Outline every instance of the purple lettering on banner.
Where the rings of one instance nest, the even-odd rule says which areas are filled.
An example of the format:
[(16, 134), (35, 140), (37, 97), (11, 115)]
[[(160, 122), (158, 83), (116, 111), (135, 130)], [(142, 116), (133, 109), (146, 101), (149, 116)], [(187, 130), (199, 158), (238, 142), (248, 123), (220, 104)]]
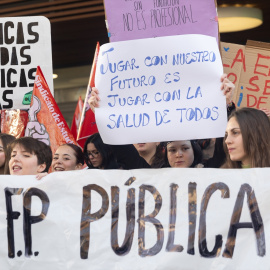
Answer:
[(104, 0), (104, 5), (105, 5), (108, 29), (108, 33), (110, 34), (110, 42), (148, 38), (166, 36), (188, 34), (199, 34), (208, 35), (214, 37), (218, 40), (218, 26), (215, 0), (171, 0), (167, 1), (161, 0), (142, 0), (138, 1), (130, 0)]

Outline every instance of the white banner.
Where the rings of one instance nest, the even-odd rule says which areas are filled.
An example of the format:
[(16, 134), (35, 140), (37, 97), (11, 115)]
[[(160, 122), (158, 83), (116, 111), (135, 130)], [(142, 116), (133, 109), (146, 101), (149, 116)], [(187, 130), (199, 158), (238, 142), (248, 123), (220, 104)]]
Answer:
[(96, 108), (96, 117), (98, 128), (104, 142), (110, 144), (122, 144), (208, 138), (223, 137), (225, 131), (227, 119), (225, 99), (222, 93), (220, 79), (223, 72), (220, 54), (215, 38), (201, 35), (183, 35), (109, 43), (101, 46), (96, 71), (95, 84), (100, 93), (100, 108)]
[(40, 66), (53, 95), (54, 93), (52, 71), (51, 31), (50, 22), (46, 17), (38, 16), (34, 16), (32, 17), (10, 17), (0, 18), (0, 50), (1, 56), (0, 60), (1, 74), (1, 84), (0, 109), (28, 109), (31, 101), (31, 97), (34, 84), (36, 70), (37, 66)]
[(253, 269), (268, 269), (270, 264), (269, 244), (270, 240), (270, 219), (269, 202), (270, 183), (269, 179), (270, 168), (260, 169), (227, 170), (215, 169), (169, 169), (119, 170), (89, 170), (55, 173), (49, 175), (41, 181), (37, 181), (34, 176), (1, 176), (0, 217), (0, 261), (1, 269), (39, 270), (56, 269), (170, 269), (236, 269), (240, 270)]

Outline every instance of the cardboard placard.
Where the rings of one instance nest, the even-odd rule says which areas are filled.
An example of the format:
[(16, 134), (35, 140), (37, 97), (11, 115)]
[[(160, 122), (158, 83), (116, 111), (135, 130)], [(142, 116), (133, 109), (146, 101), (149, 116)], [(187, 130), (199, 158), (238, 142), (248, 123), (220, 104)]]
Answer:
[(242, 72), (245, 73), (246, 71), (245, 49), (245, 45), (234, 44), (230, 43), (220, 42), (222, 60), (223, 64), (224, 72), (228, 75), (228, 79), (234, 83), (235, 85), (235, 90), (232, 101), (233, 100), (236, 105), (237, 102), (237, 94), (240, 78)]
[(241, 72), (240, 80), (238, 85), (237, 98), (236, 97), (238, 107), (252, 107), (258, 109), (266, 108), (270, 110), (270, 44), (261, 42), (251, 41), (247, 41), (245, 53), (246, 72)]

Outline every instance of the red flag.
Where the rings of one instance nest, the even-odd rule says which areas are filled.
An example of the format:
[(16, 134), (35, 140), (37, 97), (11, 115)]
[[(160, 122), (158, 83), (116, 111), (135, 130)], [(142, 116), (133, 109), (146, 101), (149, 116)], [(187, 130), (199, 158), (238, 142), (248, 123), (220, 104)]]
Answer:
[(27, 111), (16, 109), (11, 109), (9, 110), (2, 110), (1, 113), (1, 133), (6, 133), (14, 136), (17, 138), (23, 137), (27, 123), (28, 119), (28, 115)]
[(25, 136), (29, 136), (38, 139), (51, 146), (53, 154), (59, 146), (66, 143), (71, 143), (76, 144), (75, 140), (69, 129), (69, 128), (52, 95), (46, 81), (39, 66), (37, 69), (34, 85), (30, 108), (28, 113), (29, 119), (25, 132)]
[(90, 107), (88, 103), (88, 99), (90, 98), (91, 94), (91, 88), (95, 86), (94, 80), (95, 78), (96, 66), (100, 47), (98, 42), (96, 48), (96, 49), (92, 66), (88, 85), (85, 98), (82, 116), (77, 137), (77, 141), (80, 146), (83, 147), (86, 140), (89, 136), (97, 132), (98, 132), (97, 125), (96, 126), (95, 116)]
[(80, 95), (73, 118), (72, 125), (71, 124), (71, 129), (70, 129), (72, 134), (74, 138), (77, 138), (78, 131), (81, 118), (82, 114), (83, 106), (84, 105)]

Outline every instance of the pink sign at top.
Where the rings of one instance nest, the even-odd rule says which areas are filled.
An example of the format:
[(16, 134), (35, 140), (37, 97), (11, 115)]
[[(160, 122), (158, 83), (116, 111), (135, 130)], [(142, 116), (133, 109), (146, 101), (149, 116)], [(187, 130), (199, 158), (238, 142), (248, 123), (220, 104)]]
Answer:
[(111, 42), (165, 36), (188, 34), (200, 34), (212, 36), (218, 40), (218, 24), (216, 6), (215, 0), (142, 0), (138, 1), (130, 0), (104, 0), (108, 27), (108, 33)]

